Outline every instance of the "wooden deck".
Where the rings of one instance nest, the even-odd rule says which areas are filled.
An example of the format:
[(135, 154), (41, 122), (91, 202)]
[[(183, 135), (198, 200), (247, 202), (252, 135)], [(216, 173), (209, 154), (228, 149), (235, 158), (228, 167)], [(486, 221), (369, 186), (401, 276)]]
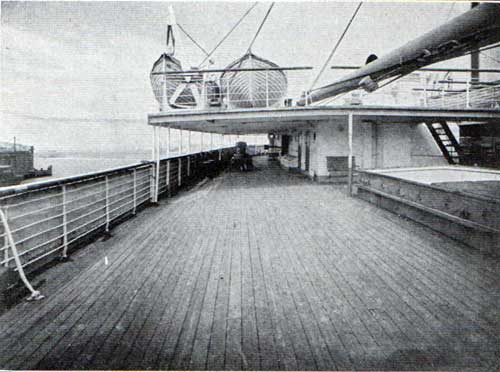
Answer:
[(424, 370), (462, 369), (492, 371), (499, 367), (499, 260), (486, 257), (430, 230), (357, 199), (348, 198), (342, 186), (320, 185), (270, 166), (262, 159), (256, 172), (228, 173), (193, 190), (161, 202), (159, 208), (151, 208), (116, 228), (111, 239), (95, 243), (75, 254), (72, 261), (52, 267), (38, 278), (46, 281), (40, 289), (47, 298), (38, 303), (21, 303), (0, 316), (0, 369), (75, 369), (344, 370)]

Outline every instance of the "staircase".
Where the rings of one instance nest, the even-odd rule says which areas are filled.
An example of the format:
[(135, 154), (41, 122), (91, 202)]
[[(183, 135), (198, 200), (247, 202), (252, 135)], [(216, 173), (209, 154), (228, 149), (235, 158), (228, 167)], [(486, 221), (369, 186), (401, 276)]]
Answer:
[(459, 164), (461, 152), (459, 143), (458, 143), (446, 122), (440, 122), (436, 123), (426, 123), (427, 127), (450, 165)]

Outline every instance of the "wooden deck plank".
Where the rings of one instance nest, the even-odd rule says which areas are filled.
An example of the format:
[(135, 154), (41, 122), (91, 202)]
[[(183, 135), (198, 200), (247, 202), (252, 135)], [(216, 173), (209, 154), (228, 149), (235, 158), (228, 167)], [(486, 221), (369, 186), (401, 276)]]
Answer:
[[(162, 239), (166, 237), (165, 233), (158, 233), (151, 236), (156, 238), (153, 242), (143, 236), (139, 236), (129, 243), (144, 252), (144, 260), (136, 260), (133, 266), (129, 266), (129, 270), (124, 272), (125, 275), (110, 285), (112, 293), (106, 301), (102, 301), (94, 302), (90, 311), (84, 313), (82, 318), (78, 322), (78, 326), (73, 327), (72, 331), (76, 333), (65, 336), (60, 343), (62, 348), (67, 347), (67, 350), (52, 350), (51, 355), (64, 355), (63, 361), (60, 361), (61, 367), (69, 368), (73, 365), (89, 364), (94, 358), (94, 354), (96, 350), (101, 350), (101, 345), (105, 342), (108, 337), (103, 337), (101, 333), (108, 332), (110, 327), (105, 326), (106, 321), (113, 322), (112, 319), (107, 319), (106, 314), (112, 314), (119, 315), (114, 308), (126, 309), (127, 305), (131, 304), (138, 301), (131, 301), (130, 298), (135, 299), (137, 293), (144, 294), (145, 291), (138, 290), (134, 281), (142, 276), (148, 277), (144, 273), (151, 274), (151, 271), (146, 269), (152, 267), (156, 262), (156, 269), (160, 269), (158, 263), (160, 258), (164, 253), (171, 254), (172, 252), (159, 249), (151, 251), (149, 247), (158, 243)], [(71, 343), (64, 342), (65, 337), (75, 341)], [(115, 331), (122, 331), (126, 328), (119, 326)], [(123, 296), (132, 296), (129, 298), (120, 298)], [(110, 337), (111, 340), (115, 340), (115, 337)], [(148, 256), (152, 253), (156, 254), (153, 256)], [(90, 347), (90, 351), (85, 350)]]
[[(386, 370), (419, 369), (464, 369), (492, 370), (497, 362), (500, 324), (496, 312), (499, 306), (500, 260), (484, 256), (416, 224), (360, 200), (348, 198), (342, 186), (321, 185), (277, 169), (272, 162), (260, 161), (256, 172), (225, 174), (199, 188), (167, 200), (158, 208), (149, 209), (115, 229), (113, 238), (105, 242), (96, 242), (73, 256), (83, 260), (57, 265), (40, 276), (50, 281), (42, 289), (48, 296), (43, 302), (18, 304), (0, 317), (0, 369), (247, 369), (251, 370), (350, 369)], [(103, 256), (110, 258), (108, 267), (103, 264)], [(56, 278), (63, 278), (67, 282), (57, 285)]]

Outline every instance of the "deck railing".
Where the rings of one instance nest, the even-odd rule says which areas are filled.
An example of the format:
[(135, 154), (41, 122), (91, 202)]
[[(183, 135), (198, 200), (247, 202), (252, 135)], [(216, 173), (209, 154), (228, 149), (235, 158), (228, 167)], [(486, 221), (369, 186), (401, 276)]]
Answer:
[[(70, 248), (99, 233), (109, 232), (111, 227), (127, 216), (135, 214), (138, 210), (154, 200), (156, 186), (159, 196), (171, 196), (183, 185), (206, 175), (208, 168), (228, 160), (233, 151), (233, 147), (228, 147), (201, 153), (189, 154), (162, 158), (159, 164), (159, 172), (155, 170), (156, 162), (150, 161), (88, 174), (0, 189), (0, 207), (6, 218), (23, 269), (29, 271), (36, 269), (58, 256), (66, 257)], [(0, 224), (0, 265), (13, 270), (19, 270), (12, 253), (6, 228)], [(159, 180), (154, 179), (159, 174)]]

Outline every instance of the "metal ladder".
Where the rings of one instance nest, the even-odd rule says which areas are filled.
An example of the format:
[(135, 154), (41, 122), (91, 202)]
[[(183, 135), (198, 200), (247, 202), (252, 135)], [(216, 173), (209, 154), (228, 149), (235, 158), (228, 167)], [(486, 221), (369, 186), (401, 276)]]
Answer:
[(449, 164), (460, 164), (461, 151), (460, 146), (458, 142), (454, 136), (446, 122), (438, 122), (436, 123), (426, 123), (429, 130)]

